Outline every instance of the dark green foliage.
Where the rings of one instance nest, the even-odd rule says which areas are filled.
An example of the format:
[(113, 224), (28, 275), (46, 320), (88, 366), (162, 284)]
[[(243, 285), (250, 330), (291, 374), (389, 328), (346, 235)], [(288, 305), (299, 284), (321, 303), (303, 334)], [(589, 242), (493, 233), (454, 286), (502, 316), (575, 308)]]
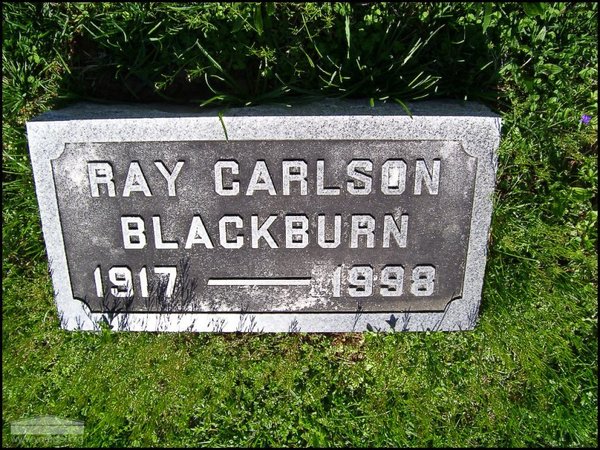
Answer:
[[(218, 99), (233, 104), (257, 103), (268, 100), (281, 101), (284, 96), (315, 95), (368, 97), (378, 99), (397, 98), (403, 101), (433, 96), (470, 97), (491, 97), (497, 77), (497, 58), (490, 43), (495, 39), (489, 25), (485, 33), (481, 24), (482, 7), (477, 4), (456, 5), (405, 3), (374, 4), (222, 3), (149, 3), (39, 4), (25, 6), (7, 5), (5, 14), (10, 24), (26, 7), (33, 29), (48, 30), (44, 40), (48, 48), (39, 45), (37, 63), (43, 63), (47, 54), (61, 63), (68, 74), (63, 91), (93, 98), (143, 101), (164, 99), (200, 103)], [(458, 23), (456, 18), (468, 14), (474, 17), (467, 23)], [(22, 52), (25, 42), (6, 50), (10, 52)]]
[[(3, 446), (78, 445), (71, 440), (19, 440), (9, 434), (12, 420), (50, 414), (85, 422), (84, 446), (385, 446), (389, 447), (542, 446), (570, 447), (597, 446), (597, 4), (591, 3), (38, 3), (3, 3), (3, 21)], [(172, 101), (220, 106), (299, 101), (321, 96), (363, 98), (367, 101), (408, 101), (438, 97), (484, 101), (502, 115), (503, 125), (494, 213), (480, 321), (475, 331), (463, 333), (283, 335), (116, 333), (104, 328), (99, 334), (60, 331), (45, 255), (23, 123), (40, 112), (79, 98), (113, 101)], [(579, 122), (583, 113), (592, 117), (589, 125)]]

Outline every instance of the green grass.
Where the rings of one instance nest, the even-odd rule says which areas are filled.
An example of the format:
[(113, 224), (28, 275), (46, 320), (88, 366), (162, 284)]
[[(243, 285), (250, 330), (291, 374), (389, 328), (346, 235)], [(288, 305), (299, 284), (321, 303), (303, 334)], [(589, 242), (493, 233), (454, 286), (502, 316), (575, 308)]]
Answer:
[[(79, 3), (59, 4), (4, 3), (3, 14), (3, 341), (3, 446), (74, 445), (81, 442), (16, 438), (9, 433), (11, 421), (39, 415), (54, 415), (85, 422), (84, 446), (270, 446), (519, 447), (523, 446), (598, 447), (597, 335), (597, 5), (584, 3), (300, 4)], [(395, 102), (441, 97), (484, 101), (503, 117), (503, 129), (491, 236), (479, 324), (474, 331), (461, 333), (239, 334), (86, 333), (61, 331), (54, 306), (23, 123), (38, 113), (78, 99), (187, 102), (220, 106), (299, 101), (324, 96)], [(579, 122), (584, 113), (593, 117), (588, 126)]]

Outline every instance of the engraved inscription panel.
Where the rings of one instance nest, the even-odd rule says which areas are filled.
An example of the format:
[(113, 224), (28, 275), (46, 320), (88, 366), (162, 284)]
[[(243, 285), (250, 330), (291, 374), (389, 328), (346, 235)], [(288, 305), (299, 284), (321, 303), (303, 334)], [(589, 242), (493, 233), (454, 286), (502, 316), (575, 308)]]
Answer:
[(108, 300), (120, 302), (132, 311), (212, 312), (355, 312), (359, 306), (364, 311), (442, 311), (450, 301), (462, 295), (477, 161), (466, 153), (457, 141), (282, 141), (71, 143), (52, 164), (73, 297), (83, 300), (95, 312), (103, 311)]

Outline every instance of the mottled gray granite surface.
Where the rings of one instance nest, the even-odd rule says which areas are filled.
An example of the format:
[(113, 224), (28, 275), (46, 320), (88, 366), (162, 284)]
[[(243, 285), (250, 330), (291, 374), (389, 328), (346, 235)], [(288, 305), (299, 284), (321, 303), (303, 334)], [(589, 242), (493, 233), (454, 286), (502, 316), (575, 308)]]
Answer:
[[(375, 330), (390, 331), (471, 330), (477, 322), (484, 275), (500, 134), (500, 118), (481, 104), (441, 101), (410, 104), (411, 117), (399, 105), (387, 103), (370, 107), (367, 101), (332, 100), (301, 105), (276, 105), (220, 110), (153, 104), (144, 105), (79, 103), (69, 107), (44, 114), (27, 123), (28, 138), (45, 241), (52, 274), (56, 302), (62, 325), (66, 329), (98, 330), (99, 320), (107, 319), (116, 330), (179, 331), (330, 332)], [(445, 148), (445, 143), (459, 145), (472, 170), (463, 177), (471, 177), (472, 189), (462, 195), (469, 199), (468, 226), (462, 227), (466, 240), (461, 294), (449, 300), (442, 311), (415, 311), (401, 306), (384, 312), (370, 310), (368, 304), (357, 302), (354, 310), (325, 306), (323, 310), (294, 308), (284, 311), (276, 308), (272, 311), (223, 308), (179, 310), (175, 312), (145, 311), (125, 314), (114, 309), (93, 313), (89, 301), (74, 296), (72, 275), (76, 270), (69, 266), (70, 250), (66, 244), (72, 238), (64, 235), (67, 226), (62, 221), (72, 222), (77, 214), (77, 188), (84, 194), (88, 181), (64, 165), (67, 152), (82, 149), (82, 159), (93, 160), (93, 150), (103, 157), (101, 148), (119, 148), (120, 143), (134, 143), (143, 151), (145, 145), (196, 142), (255, 142), (268, 147), (270, 142), (318, 141), (325, 147), (340, 141), (353, 141), (375, 145), (379, 142), (418, 142), (433, 149)], [(75, 194), (67, 200), (56, 198), (59, 188)], [(248, 290), (250, 296), (260, 296), (260, 288)], [(68, 172), (73, 185), (62, 183)], [(76, 220), (85, 225), (85, 216)], [(70, 158), (76, 164), (76, 154)]]

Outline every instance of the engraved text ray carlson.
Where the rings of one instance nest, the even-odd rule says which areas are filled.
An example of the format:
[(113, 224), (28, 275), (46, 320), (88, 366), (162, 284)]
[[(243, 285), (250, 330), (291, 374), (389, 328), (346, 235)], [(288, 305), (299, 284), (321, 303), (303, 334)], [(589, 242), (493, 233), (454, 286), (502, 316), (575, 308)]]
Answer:
[(265, 106), (232, 110), (221, 119), (216, 111), (159, 105), (102, 105), (83, 103), (43, 114), (26, 125), (44, 234), (61, 325), (67, 329), (98, 330), (103, 324), (115, 330), (148, 331), (213, 331), (298, 332), (468, 330), (476, 325), (481, 298), (500, 135), (500, 118), (479, 103), (429, 102), (411, 104), (412, 117), (394, 105), (369, 106), (365, 101), (333, 101), (285, 108)]

